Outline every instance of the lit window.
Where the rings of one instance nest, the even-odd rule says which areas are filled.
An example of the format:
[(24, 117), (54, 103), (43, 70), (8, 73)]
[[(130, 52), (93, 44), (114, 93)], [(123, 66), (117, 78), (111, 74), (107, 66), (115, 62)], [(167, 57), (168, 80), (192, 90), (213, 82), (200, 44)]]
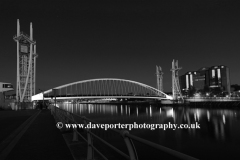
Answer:
[(215, 70), (212, 70), (212, 78), (216, 77), (215, 76)]

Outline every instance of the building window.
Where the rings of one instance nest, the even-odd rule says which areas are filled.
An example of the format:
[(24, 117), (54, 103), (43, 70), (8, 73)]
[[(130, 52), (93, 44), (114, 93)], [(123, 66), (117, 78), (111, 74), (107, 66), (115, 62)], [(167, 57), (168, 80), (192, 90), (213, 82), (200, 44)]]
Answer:
[(220, 69), (217, 69), (218, 79), (222, 78), (221, 77), (221, 74)]
[(212, 70), (212, 78), (215, 78), (215, 70)]
[(3, 84), (3, 88), (13, 88), (13, 85), (9, 84)]
[(190, 88), (189, 87), (189, 82), (188, 75), (186, 75), (186, 89)]

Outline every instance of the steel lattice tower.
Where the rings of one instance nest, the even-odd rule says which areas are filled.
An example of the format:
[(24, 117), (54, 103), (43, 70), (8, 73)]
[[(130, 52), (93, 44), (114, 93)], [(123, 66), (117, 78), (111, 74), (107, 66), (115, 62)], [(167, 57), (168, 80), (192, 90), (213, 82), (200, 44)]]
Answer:
[(159, 91), (163, 91), (163, 74), (162, 70), (160, 66), (156, 66), (156, 70), (157, 80), (157, 88)]
[(20, 32), (20, 27), (19, 20), (17, 20), (17, 34), (13, 38), (17, 43), (17, 70), (16, 99), (17, 102), (30, 102), (31, 100), (32, 95), (35, 95), (36, 79), (36, 60), (37, 56), (36, 51), (36, 41), (33, 40), (33, 32), (32, 23), (30, 23), (30, 36), (22, 32)]
[(178, 65), (178, 61), (173, 60), (172, 65), (172, 70), (171, 68), (172, 74), (172, 88), (173, 100), (177, 100), (178, 98), (183, 99), (181, 92), (179, 81), (178, 71), (183, 68), (180, 67), (179, 69)]

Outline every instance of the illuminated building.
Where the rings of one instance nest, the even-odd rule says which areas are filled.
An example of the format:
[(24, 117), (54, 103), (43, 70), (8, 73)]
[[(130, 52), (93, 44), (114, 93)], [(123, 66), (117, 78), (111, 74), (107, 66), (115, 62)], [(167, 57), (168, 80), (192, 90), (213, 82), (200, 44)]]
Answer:
[(5, 92), (11, 91), (15, 90), (13, 88), (13, 85), (10, 83), (0, 82), (0, 107), (4, 106), (5, 104)]
[(188, 72), (181, 76), (180, 77), (180, 81), (181, 90), (188, 90), (192, 87), (191, 86), (195, 88), (197, 90), (204, 90), (204, 87), (207, 87), (211, 89), (220, 88), (223, 92), (227, 92), (230, 93), (230, 83), (229, 68), (223, 65), (218, 65), (220, 66), (205, 67), (198, 69), (200, 70)]
[(1, 93), (10, 91), (14, 90), (13, 87), (14, 86), (10, 83), (0, 82), (0, 91)]

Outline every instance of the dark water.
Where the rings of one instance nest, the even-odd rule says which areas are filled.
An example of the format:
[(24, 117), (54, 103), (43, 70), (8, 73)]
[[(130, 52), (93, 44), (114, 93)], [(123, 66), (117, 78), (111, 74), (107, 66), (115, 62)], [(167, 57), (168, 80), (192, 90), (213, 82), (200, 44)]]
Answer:
[[(240, 159), (240, 110), (232, 109), (219, 109), (197, 108), (175, 107), (162, 107), (151, 105), (122, 105), (88, 104), (59, 104), (59, 107), (79, 115), (83, 115), (98, 122), (110, 124), (115, 123), (132, 124), (135, 122), (139, 124), (168, 124), (169, 122), (172, 124), (195, 124), (197, 121), (200, 125), (200, 129), (165, 129), (167, 130), (159, 129), (152, 130), (148, 129), (134, 129), (128, 132), (132, 134), (172, 149), (176, 150), (194, 157), (200, 159)], [(152, 149), (139, 144), (136, 147), (138, 154), (146, 155), (147, 154), (153, 155)], [(161, 159), (161, 154), (157, 152), (157, 155), (149, 159)]]

